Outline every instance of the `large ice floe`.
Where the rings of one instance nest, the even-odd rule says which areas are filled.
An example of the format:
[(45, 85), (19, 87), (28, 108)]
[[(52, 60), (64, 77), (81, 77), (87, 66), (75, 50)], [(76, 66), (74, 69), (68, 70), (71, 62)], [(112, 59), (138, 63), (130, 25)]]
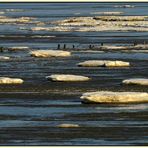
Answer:
[(46, 79), (54, 81), (59, 81), (63, 82), (61, 81), (65, 82), (80, 81), (86, 81), (90, 80), (90, 78), (85, 76), (76, 75), (66, 74), (55, 74), (53, 75), (47, 76)]
[(104, 15), (106, 16), (102, 16), (84, 17), (71, 17), (67, 19), (55, 21), (50, 22), (51, 25), (52, 23), (52, 26), (46, 27), (40, 27), (34, 26), (36, 27), (32, 27), (28, 30), (37, 31), (63, 31), (67, 32), (76, 31), (82, 32), (93, 31), (148, 31), (148, 16), (114, 16), (110, 16)]
[(148, 79), (142, 78), (134, 78), (130, 79), (127, 79), (122, 81), (123, 84), (126, 84), (131, 85), (129, 84), (133, 85), (131, 84), (136, 85), (147, 85), (148, 87)]
[(98, 92), (94, 92), (84, 93), (81, 97), (81, 99), (83, 103), (138, 103), (147, 102), (148, 104), (148, 93), (144, 92), (120, 92), (104, 91), (96, 91)]
[(101, 66), (110, 67), (119, 67), (130, 66), (130, 63), (128, 62), (121, 61), (117, 61), (103, 60), (87, 60), (89, 61), (85, 61), (77, 64), (78, 66), (89, 67), (97, 67)]
[(71, 56), (71, 53), (67, 51), (57, 50), (34, 50), (36, 51), (31, 51), (30, 54), (31, 56), (36, 57), (66, 57)]
[(24, 81), (22, 79), (18, 78), (14, 78), (4, 77), (0, 77), (0, 84), (22, 84)]

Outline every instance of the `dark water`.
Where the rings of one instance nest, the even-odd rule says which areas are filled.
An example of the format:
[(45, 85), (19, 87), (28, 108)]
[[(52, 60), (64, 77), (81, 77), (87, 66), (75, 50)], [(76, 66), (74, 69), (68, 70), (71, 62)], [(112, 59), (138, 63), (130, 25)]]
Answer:
[[(42, 31), (32, 32), (25, 30), (19, 30), (20, 25), (16, 24), (0, 24), (0, 46), (8, 47), (15, 46), (28, 46), (32, 49), (56, 49), (59, 42), (62, 46), (65, 42), (68, 49), (72, 52), (72, 56), (67, 58), (34, 58), (29, 56), (28, 51), (12, 51), (14, 52), (4, 51), (1, 55), (13, 57), (11, 60), (0, 61), (0, 76), (16, 77), (24, 79), (25, 83), (21, 85), (0, 85), (0, 145), (148, 145), (148, 104), (144, 104), (100, 105), (81, 104), (80, 96), (85, 92), (101, 90), (122, 91), (131, 91), (148, 92), (147, 87), (139, 86), (127, 86), (121, 85), (121, 80), (128, 78), (147, 78), (148, 68), (148, 53), (124, 53), (119, 51), (115, 52), (106, 52), (102, 53), (94, 52), (82, 52), (70, 48), (74, 45), (79, 48), (88, 48), (88, 44), (92, 43), (99, 44), (101, 41), (107, 44), (112, 43), (120, 43), (129, 44), (136, 41), (139, 43), (146, 41), (147, 43), (148, 36), (147, 32), (60, 32), (52, 32)], [(1, 12), (7, 9), (23, 9), (23, 12), (6, 12), (4, 16), (15, 17), (27, 16), (34, 17), (43, 22), (49, 21), (63, 19), (73, 16), (92, 16), (91, 12), (112, 11), (123, 11), (125, 15), (148, 15), (148, 3), (130, 3), (136, 8), (114, 8), (115, 5), (128, 4), (126, 3), (29, 3), (0, 3)], [(96, 60), (98, 59), (123, 60), (131, 62), (131, 67), (127, 68), (106, 68), (102, 67), (94, 68), (85, 68), (75, 66), (79, 62), (92, 59)], [(47, 81), (44, 77), (53, 74), (77, 74), (92, 77), (91, 81), (86, 82), (64, 83)], [(79, 128), (59, 128), (55, 126), (64, 123), (80, 124)], [(45, 36), (46, 35), (56, 37), (32, 38), (35, 35)], [(24, 24), (20, 27), (29, 27), (35, 25)]]

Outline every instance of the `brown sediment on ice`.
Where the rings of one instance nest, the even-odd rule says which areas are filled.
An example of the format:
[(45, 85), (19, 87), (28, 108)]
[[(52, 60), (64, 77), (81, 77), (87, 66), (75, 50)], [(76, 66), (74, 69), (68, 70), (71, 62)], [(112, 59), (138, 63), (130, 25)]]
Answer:
[(103, 91), (96, 91), (98, 92), (94, 92), (84, 93), (81, 97), (83, 103), (133, 103), (148, 102), (148, 93), (144, 92), (143, 93), (141, 92), (119, 92)]

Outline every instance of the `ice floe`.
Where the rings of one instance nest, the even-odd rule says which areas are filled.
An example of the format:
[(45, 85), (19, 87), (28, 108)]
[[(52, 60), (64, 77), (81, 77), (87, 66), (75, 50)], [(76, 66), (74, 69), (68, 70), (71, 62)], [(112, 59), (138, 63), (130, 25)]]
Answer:
[(31, 38), (53, 38), (57, 36), (53, 36), (43, 35), (44, 36), (40, 35), (33, 35), (35, 36), (31, 36)]
[(123, 12), (113, 12), (115, 11), (111, 12), (107, 11), (109, 12), (92, 12), (89, 14), (98, 14), (111, 15), (117, 15), (125, 13)]
[(31, 51), (30, 54), (31, 56), (36, 57), (64, 57), (71, 56), (71, 53), (67, 51), (57, 50), (34, 50), (36, 51)]
[(121, 61), (117, 61), (103, 60), (87, 60), (89, 61), (85, 61), (77, 64), (78, 66), (89, 67), (96, 67), (100, 66), (111, 67), (119, 67), (130, 66), (130, 63), (128, 62)]
[(81, 127), (77, 124), (70, 124), (64, 123), (66, 124), (61, 124), (57, 125), (57, 127), (64, 128), (74, 128)]
[(24, 23), (30, 23), (28, 24), (33, 23), (38, 23), (38, 20), (37, 22), (33, 21), (36, 19), (32, 17), (25, 17), (13, 18), (4, 16), (0, 16), (0, 24), (6, 23), (7, 24), (11, 24)]
[(125, 46), (116, 46), (110, 45), (108, 46), (101, 46), (100, 48), (104, 50), (123, 50), (129, 48)]
[(127, 79), (122, 81), (123, 84), (126, 84), (131, 85), (129, 84), (133, 85), (131, 84), (138, 85), (148, 85), (148, 79), (140, 78), (133, 78), (131, 79)]
[(26, 10), (23, 9), (5, 9), (6, 12), (22, 12)]
[(148, 49), (148, 44), (139, 44), (135, 46), (134, 45), (134, 49)]
[(30, 48), (26, 46), (17, 46), (15, 47), (8, 47), (9, 50), (25, 50)]
[(132, 5), (116, 5), (113, 7), (118, 8), (134, 8), (136, 6)]
[(53, 74), (55, 75), (48, 76), (45, 78), (53, 81), (64, 81), (62, 82), (66, 81), (64, 82), (77, 81), (87, 81), (91, 79), (85, 76), (76, 75), (66, 74)]
[(120, 92), (104, 91), (96, 91), (98, 92), (94, 92), (84, 93), (81, 97), (83, 103), (133, 103), (148, 102), (148, 93), (144, 92)]
[(0, 60), (9, 60), (10, 58), (11, 57), (5, 56), (0, 56)]
[(120, 50), (123, 52), (128, 52), (131, 53), (129, 52), (138, 53), (148, 53), (148, 50)]
[(106, 67), (123, 67), (130, 66), (130, 63), (129, 62), (119, 61), (106, 61), (105, 64)]
[(14, 78), (4, 77), (0, 77), (0, 84), (22, 84), (24, 81), (22, 79), (18, 78)]
[(147, 19), (148, 17), (148, 16), (96, 16), (93, 18), (97, 20), (108, 21), (143, 21)]
[(1, 11), (0, 10), (0, 14), (5, 14), (5, 12)]

